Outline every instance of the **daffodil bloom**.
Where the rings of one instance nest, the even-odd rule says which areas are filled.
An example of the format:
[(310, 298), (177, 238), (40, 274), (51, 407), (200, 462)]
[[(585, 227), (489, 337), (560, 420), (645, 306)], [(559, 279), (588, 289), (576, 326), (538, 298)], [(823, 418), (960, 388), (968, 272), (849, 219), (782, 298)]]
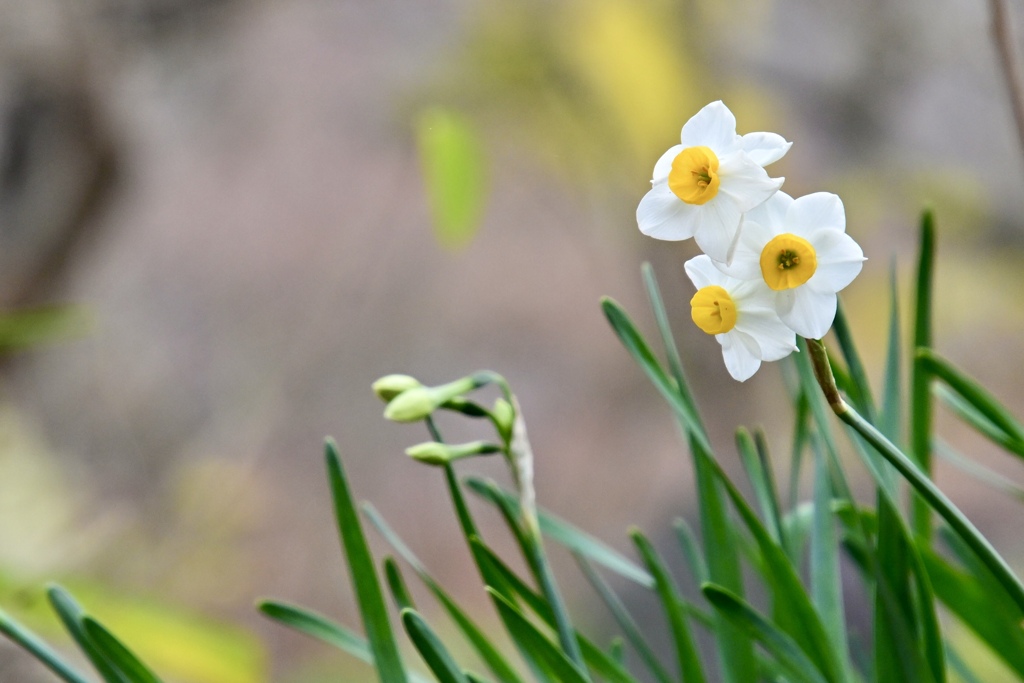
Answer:
[(737, 135), (735, 116), (720, 100), (704, 107), (682, 127), (681, 144), (671, 147), (654, 166), (652, 188), (642, 199), (637, 210), (637, 222), (642, 233), (658, 239), (681, 240), (693, 237), (700, 248), (715, 260), (726, 261), (740, 225), (743, 214), (766, 200), (782, 186), (783, 178), (771, 179), (763, 167), (781, 158), (792, 144), (776, 134), (763, 132)]
[(845, 231), (845, 211), (841, 200), (835, 194), (820, 192), (794, 199), (782, 191), (745, 215), (743, 228), (735, 247), (731, 263), (716, 262), (716, 266), (724, 273), (738, 278), (763, 282), (772, 290), (775, 308), (783, 322), (804, 338), (818, 339), (825, 335), (833, 323), (837, 306), (837, 293), (851, 283), (860, 272), (865, 259), (861, 248)]
[(721, 347), (726, 368), (735, 380), (744, 381), (753, 375), (764, 361), (775, 361), (787, 356), (796, 349), (794, 332), (781, 321), (775, 310), (772, 291), (762, 282), (755, 280), (741, 280), (722, 273), (707, 255), (702, 255), (685, 262), (685, 271), (698, 290), (691, 300), (691, 316), (696, 325), (707, 334), (714, 335)]

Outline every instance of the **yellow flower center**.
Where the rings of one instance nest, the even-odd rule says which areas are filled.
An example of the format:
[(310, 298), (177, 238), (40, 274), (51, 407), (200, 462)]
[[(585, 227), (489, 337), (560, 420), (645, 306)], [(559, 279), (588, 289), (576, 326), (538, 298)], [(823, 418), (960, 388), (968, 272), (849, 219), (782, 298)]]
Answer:
[(687, 203), (701, 205), (714, 198), (718, 191), (720, 180), (718, 175), (719, 161), (714, 152), (706, 146), (697, 146), (684, 149), (674, 158), (668, 178), (668, 186), (678, 198)]
[(702, 330), (708, 334), (714, 335), (729, 332), (736, 325), (737, 313), (735, 303), (726, 290), (719, 286), (712, 285), (701, 288), (691, 299), (691, 317), (695, 324)]
[(795, 235), (787, 233), (775, 237), (766, 244), (760, 256), (760, 265), (762, 274), (766, 283), (772, 290), (779, 291), (795, 288), (805, 283), (813, 276), (817, 266), (816, 253), (813, 247), (807, 240)]

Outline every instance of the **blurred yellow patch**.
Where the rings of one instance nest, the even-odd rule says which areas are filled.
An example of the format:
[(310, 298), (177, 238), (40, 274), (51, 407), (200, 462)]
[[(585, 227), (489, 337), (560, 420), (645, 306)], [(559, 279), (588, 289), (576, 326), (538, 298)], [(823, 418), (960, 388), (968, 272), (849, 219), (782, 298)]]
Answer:
[(599, 111), (594, 114), (607, 116), (610, 124), (619, 129), (629, 151), (644, 161), (660, 153), (677, 134), (688, 113), (699, 106), (691, 57), (680, 48), (681, 37), (672, 30), (674, 24), (657, 3), (621, 0), (587, 0), (568, 4), (564, 11), (561, 47), (579, 79), (587, 86)]

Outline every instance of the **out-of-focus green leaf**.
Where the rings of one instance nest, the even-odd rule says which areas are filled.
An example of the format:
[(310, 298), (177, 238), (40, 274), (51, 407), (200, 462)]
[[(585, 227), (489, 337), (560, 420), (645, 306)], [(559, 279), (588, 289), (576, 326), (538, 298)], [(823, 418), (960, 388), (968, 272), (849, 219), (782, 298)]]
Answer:
[(396, 605), (399, 610), (410, 608), (415, 610), (415, 605), (408, 590), (406, 583), (397, 564), (393, 558), (389, 556), (384, 559), (383, 564), (386, 580)]
[(852, 331), (849, 326), (846, 316), (844, 307), (840, 301), (838, 306), (833, 328), (837, 340), (848, 368), (850, 389), (848, 396), (861, 410), (864, 416), (872, 423), (876, 423), (876, 412), (873, 397), (864, 367), (854, 341)]
[(736, 431), (736, 442), (738, 451), (769, 531), (776, 542), (785, 547), (784, 531), (781, 524), (777, 497), (767, 458), (766, 445), (762, 438), (758, 445), (744, 427)]
[(76, 671), (65, 662), (45, 643), (33, 633), (20, 624), (4, 611), (0, 609), (0, 633), (30, 654), (60, 678), (67, 683), (89, 683), (87, 678)]
[(661, 683), (671, 683), (672, 679), (622, 602), (597, 572), (588, 560), (580, 554), (574, 555), (582, 571), (595, 590), (604, 602), (628, 640), (637, 652), (644, 664), (655, 678)]
[[(710, 473), (720, 482), (756, 543), (764, 561), (764, 578), (772, 592), (773, 618), (779, 628), (789, 634), (815, 665), (831, 681), (846, 681), (846, 660), (833, 647), (822, 621), (801, 581), (796, 569), (782, 548), (774, 542), (756, 515), (718, 464), (706, 455), (702, 456), (708, 464)], [(695, 452), (699, 452), (701, 447), (695, 446)]]
[(631, 536), (637, 549), (655, 580), (655, 591), (659, 598), (669, 624), (674, 643), (681, 680), (685, 683), (704, 683), (705, 678), (701, 662), (683, 606), (683, 601), (673, 580), (666, 566), (650, 542), (638, 529), (633, 529)]
[(418, 149), (437, 240), (447, 248), (460, 248), (466, 246), (476, 234), (485, 205), (487, 189), (487, 171), (482, 143), (468, 120), (456, 112), (435, 106), (421, 113), (416, 123)]
[(487, 588), (499, 610), (511, 626), (511, 636), (520, 643), (523, 648), (531, 652), (535, 658), (544, 661), (554, 674), (559, 683), (590, 683), (589, 677), (559, 648), (549, 640), (510, 602), (490, 587)]
[(899, 303), (895, 260), (890, 268), (890, 309), (888, 343), (886, 358), (883, 391), (882, 410), (878, 422), (879, 429), (894, 443), (901, 443), (902, 407), (903, 402), (902, 391), (902, 346), (899, 313)]
[(831, 487), (826, 456), (817, 453), (815, 460), (814, 499), (814, 511), (812, 523), (810, 559), (811, 596), (814, 605), (821, 616), (824, 629), (840, 661), (849, 661), (849, 654), (846, 636), (847, 629), (843, 601), (838, 549), (833, 516)]
[[(538, 513), (541, 531), (544, 535), (567, 548), (643, 586), (652, 587), (654, 582), (650, 574), (629, 559), (606, 544), (550, 512), (540, 509)], [(514, 494), (475, 477), (468, 477), (465, 483), (474, 492), (493, 503), (498, 503), (499, 497), (518, 511), (518, 497)]]
[(1024, 488), (1012, 482), (1003, 475), (988, 468), (954, 450), (950, 445), (938, 437), (935, 437), (933, 445), (933, 449), (935, 453), (961, 470), (971, 475), (992, 488), (1000, 491), (1016, 499), (1020, 502), (1024, 502)]
[(641, 269), (649, 300), (659, 329), (671, 373), (675, 381), (675, 387), (680, 398), (687, 407), (695, 422), (694, 426), (703, 430), (698, 409), (688, 385), (671, 328), (669, 317), (665, 308), (653, 269), (649, 263), (644, 263)]
[[(920, 248), (915, 293), (914, 351), (931, 347), (933, 274), (935, 257), (934, 216), (930, 210), (926, 210), (921, 217)], [(916, 356), (911, 366), (910, 451), (922, 472), (927, 476), (931, 476), (931, 453), (932, 415), (933, 409), (930, 391), (930, 377), (923, 363)], [(919, 495), (913, 495), (912, 500), (912, 527), (915, 534), (926, 540), (932, 537), (931, 515), (929, 507)]]
[[(153, 669), (172, 680), (185, 680), (196, 683), (258, 683), (267, 679), (267, 658), (263, 645), (255, 635), (247, 629), (200, 615), (159, 599), (127, 595), (98, 582), (69, 577), (62, 584), (68, 594), (72, 594), (114, 633), (129, 634), (131, 649)], [(24, 623), (47, 639), (63, 631), (48, 607), (45, 591), (32, 583), (0, 573), (0, 597)]]
[(49, 306), (0, 314), (0, 353), (24, 349), (41, 344), (64, 341), (86, 335), (92, 326), (92, 318), (84, 308), (77, 306)]
[(95, 645), (83, 627), (84, 611), (71, 595), (58, 586), (52, 586), (47, 591), (48, 597), (53, 608), (57, 613), (68, 632), (84, 654), (107, 683), (129, 683), (118, 671), (114, 666), (109, 663), (104, 655)]
[(917, 359), (926, 373), (942, 381), (961, 400), (957, 401), (946, 394), (946, 403), (969, 424), (977, 429), (984, 435), (1013, 453), (1024, 457), (1024, 427), (987, 389), (958, 369), (951, 363), (930, 349), (920, 349), (917, 353)]
[(98, 651), (129, 681), (133, 683), (160, 683), (160, 679), (123, 644), (104, 627), (93, 618), (87, 616), (82, 619), (82, 627)]
[(708, 572), (707, 565), (701, 553), (697, 539), (694, 532), (687, 521), (682, 518), (678, 518), (673, 521), (673, 528), (683, 554), (693, 578), (698, 585), (708, 580)]
[[(373, 506), (367, 503), (363, 505), (364, 513), (381, 534), (413, 569), (427, 587), (441, 603), (482, 659), (499, 679), (504, 683), (519, 683), (520, 678), (499, 650), (488, 638), (482, 629), (476, 625), (431, 575), (421, 561), (391, 528)], [(394, 593), (396, 580), (404, 586), (397, 566), (390, 563), (387, 570), (389, 581)], [(411, 599), (406, 598), (408, 607), (412, 605)], [(392, 580), (392, 571), (396, 578)]]
[(350, 577), (379, 677), (382, 683), (404, 683), (407, 679), (391, 626), (376, 570), (335, 444), (329, 439), (325, 447), (325, 455), (337, 522), (345, 555), (350, 569)]
[(437, 636), (421, 616), (411, 608), (402, 609), (401, 616), (402, 622), (410, 639), (440, 683), (470, 683), (451, 655)]
[[(305, 608), (274, 600), (264, 600), (257, 603), (257, 609), (267, 617), (287, 627), (315, 638), (344, 652), (367, 664), (374, 665), (373, 656), (367, 640), (348, 629), (334, 622), (325, 616)], [(413, 683), (434, 683), (429, 679), (412, 670), (408, 675)]]
[(1024, 631), (1020, 626), (1020, 613), (1007, 604), (1000, 587), (990, 576), (983, 579), (955, 568), (931, 549), (921, 548), (921, 555), (936, 593), (941, 601), (986, 643), (1020, 678), (1024, 679)]
[(773, 657), (786, 674), (787, 679), (795, 683), (829, 683), (837, 680), (826, 678), (791, 637), (777, 628), (763, 616), (758, 613), (747, 603), (724, 588), (711, 584), (704, 584), (701, 590), (717, 612), (761, 644)]

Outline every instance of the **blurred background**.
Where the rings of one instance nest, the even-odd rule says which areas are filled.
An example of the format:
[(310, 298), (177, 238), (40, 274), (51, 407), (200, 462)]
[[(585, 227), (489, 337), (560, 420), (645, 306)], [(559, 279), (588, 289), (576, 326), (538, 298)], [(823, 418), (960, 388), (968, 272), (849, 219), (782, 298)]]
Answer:
[[(46, 580), (62, 580), (133, 644), (158, 623), (169, 679), (194, 682), (363, 680), (371, 671), (261, 619), (251, 605), (261, 595), (314, 606), (354, 626), (357, 622), (330, 512), (322, 458), (323, 437), (336, 436), (359, 498), (371, 500), (446, 585), (488, 621), (489, 610), (458, 537), (440, 475), (405, 458), (403, 448), (427, 438), (421, 427), (387, 424), (369, 386), (379, 375), (404, 371), (434, 385), (485, 367), (504, 373), (521, 399), (535, 451), (540, 503), (627, 553), (630, 523), (667, 540), (672, 517), (691, 515), (689, 465), (668, 411), (617, 342), (600, 313), (599, 296), (612, 295), (652, 331), (638, 268), (653, 262), (723, 461), (734, 469), (731, 433), (737, 424), (764, 425), (782, 468), (791, 421), (778, 368), (769, 364), (743, 386), (728, 378), (717, 345), (688, 322), (691, 287), (681, 268), (695, 245), (652, 241), (637, 231), (634, 213), (657, 159), (701, 105), (720, 98), (736, 113), (740, 133), (769, 129), (795, 142), (790, 154), (769, 169), (791, 195), (835, 191), (846, 203), (849, 230), (869, 258), (862, 276), (842, 295), (874, 379), (880, 377), (892, 263), (907, 294), (920, 209), (935, 206), (939, 232), (936, 346), (1013, 406), (1023, 405), (1024, 164), (983, 1), (587, 0), (469, 2), (465, 0), (3, 0), (0, 4), (0, 306), (21, 315), (0, 356), (0, 602), (49, 635), (38, 591)], [(460, 238), (435, 234), (422, 176), (416, 136), (439, 111), (453, 117), (479, 140), (480, 185), (487, 191), (477, 232)], [(938, 481), (1020, 567), (1019, 506), (941, 464)], [(945, 438), (978, 460), (1011, 477), (1016, 466), (955, 424), (942, 425)], [(576, 613), (596, 622), (605, 618), (563, 553), (554, 555)], [(0, 681), (50, 681), (27, 657), (0, 643)], [(473, 461), (462, 469), (507, 481), (499, 463)], [(234, 676), (202, 658), (211, 648), (238, 662)], [(492, 518), (493, 543), (510, 548)]]

